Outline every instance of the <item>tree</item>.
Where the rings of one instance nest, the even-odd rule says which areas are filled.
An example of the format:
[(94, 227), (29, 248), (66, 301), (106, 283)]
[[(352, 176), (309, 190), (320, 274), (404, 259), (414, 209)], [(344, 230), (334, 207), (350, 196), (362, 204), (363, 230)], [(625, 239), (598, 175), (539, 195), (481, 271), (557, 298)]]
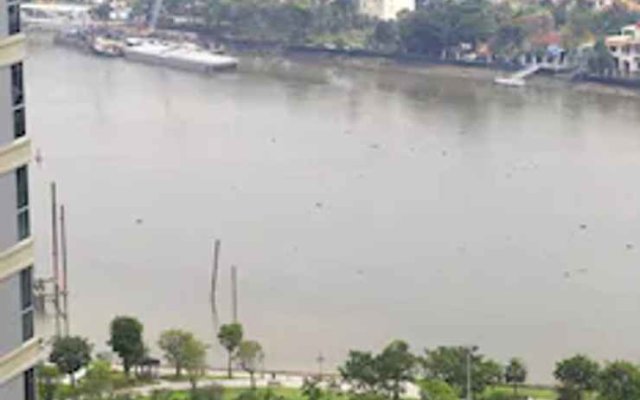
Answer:
[(320, 377), (313, 377), (309, 378), (305, 378), (301, 387), (301, 392), (304, 397), (308, 400), (321, 400), (324, 394), (322, 388), (320, 387), (321, 379)]
[(523, 361), (517, 358), (512, 358), (509, 362), (505, 369), (504, 379), (507, 384), (513, 385), (514, 395), (517, 396), (518, 394), (518, 385), (522, 384), (526, 381), (527, 371), (526, 367)]
[(478, 353), (476, 347), (452, 346), (454, 347), (442, 346), (432, 350), (427, 350), (421, 361), (425, 377), (429, 379), (439, 379), (444, 381), (456, 390), (459, 395), (466, 395), (467, 367), (467, 359), (470, 352), (472, 380), (472, 392), (475, 394), (481, 394), (488, 385), (499, 383), (499, 378), (502, 374), (501, 368), (493, 360), (485, 360), (484, 356)]
[(184, 343), (184, 367), (186, 370), (193, 392), (195, 392), (197, 388), (197, 381), (206, 373), (206, 357), (207, 345), (192, 336)]
[(400, 40), (398, 26), (395, 21), (377, 21), (370, 39), (370, 45), (373, 49), (386, 52), (393, 52), (397, 51), (398, 45)]
[(59, 383), (60, 372), (57, 366), (55, 365), (40, 364), (37, 369), (39, 398), (43, 400), (55, 400), (60, 384)]
[(598, 75), (605, 75), (615, 69), (615, 61), (604, 41), (601, 39), (597, 41), (589, 55), (587, 61), (589, 72)]
[(355, 391), (369, 393), (374, 393), (377, 391), (378, 379), (378, 374), (375, 357), (369, 352), (350, 350), (348, 357), (343, 366), (339, 368), (340, 375), (344, 381), (348, 382)]
[(108, 1), (104, 1), (94, 7), (93, 12), (97, 19), (105, 21), (109, 20), (112, 9), (110, 4)]
[(89, 363), (91, 359), (91, 354), (92, 348), (87, 339), (77, 336), (68, 336), (66, 337), (57, 337), (54, 341), (52, 347), (52, 351), (49, 357), (49, 361), (53, 363), (58, 367), (59, 371), (70, 376), (72, 386), (75, 386), (75, 378), (74, 374)]
[(394, 400), (399, 400), (400, 396), (404, 390), (402, 384), (408, 381), (413, 381), (413, 368), (415, 364), (415, 357), (410, 353), (408, 344), (400, 340), (396, 340), (387, 345), (377, 357), (375, 365), (380, 384), (385, 392), (391, 395)]
[(91, 363), (83, 380), (81, 387), (84, 399), (91, 400), (101, 400), (107, 394), (112, 392), (114, 388), (111, 370), (111, 366), (107, 361), (97, 360)]
[(112, 348), (114, 352), (118, 354), (122, 360), (125, 374), (129, 378), (131, 366), (135, 365), (144, 356), (145, 350), (142, 334), (143, 328), (142, 324), (135, 318), (126, 316), (120, 316), (113, 319), (110, 325), (110, 339), (108, 343)]
[(257, 341), (245, 340), (240, 343), (237, 351), (236, 356), (239, 365), (242, 369), (250, 374), (251, 388), (255, 390), (255, 374), (264, 359), (264, 353), (261, 345)]
[(474, 379), (479, 379), (488, 386), (501, 384), (503, 380), (504, 372), (503, 366), (495, 361), (490, 359), (488, 360), (483, 360), (475, 366), (474, 371)]
[(640, 370), (637, 366), (625, 361), (616, 361), (607, 365), (600, 374), (599, 385), (600, 399), (605, 400), (617, 400), (640, 399)]
[(232, 379), (232, 362), (234, 353), (242, 341), (243, 335), (243, 329), (241, 324), (237, 323), (230, 324), (221, 325), (218, 335), (218, 339), (220, 343), (226, 350), (228, 354), (227, 367), (228, 378)]
[(159, 348), (164, 352), (164, 356), (168, 363), (175, 368), (175, 375), (177, 378), (181, 377), (182, 370), (184, 366), (186, 356), (185, 351), (187, 342), (193, 339), (193, 333), (188, 332), (177, 329), (171, 329), (162, 332), (158, 342)]
[(580, 354), (564, 360), (557, 363), (554, 372), (554, 377), (562, 383), (561, 399), (573, 399), (582, 400), (585, 391), (596, 389), (599, 370), (599, 364), (585, 356)]
[(418, 384), (420, 391), (420, 400), (458, 400), (459, 398), (454, 389), (444, 381), (436, 379), (426, 379), (419, 382)]

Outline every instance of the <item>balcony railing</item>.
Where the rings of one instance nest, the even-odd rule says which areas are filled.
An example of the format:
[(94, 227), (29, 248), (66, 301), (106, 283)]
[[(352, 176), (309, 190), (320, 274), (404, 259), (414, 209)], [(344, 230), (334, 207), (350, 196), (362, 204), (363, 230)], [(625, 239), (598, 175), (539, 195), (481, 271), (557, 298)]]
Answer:
[(27, 239), (18, 243), (4, 252), (0, 253), (0, 281), (17, 272), (34, 264), (34, 258), (33, 239)]
[(0, 355), (0, 385), (8, 381), (19, 374), (27, 370), (37, 363), (40, 359), (42, 350), (42, 341), (38, 338), (34, 338), (22, 344), (19, 348), (4, 355)]
[(0, 176), (10, 171), (14, 170), (23, 165), (27, 165), (31, 158), (31, 141), (27, 138), (20, 138), (0, 148)]

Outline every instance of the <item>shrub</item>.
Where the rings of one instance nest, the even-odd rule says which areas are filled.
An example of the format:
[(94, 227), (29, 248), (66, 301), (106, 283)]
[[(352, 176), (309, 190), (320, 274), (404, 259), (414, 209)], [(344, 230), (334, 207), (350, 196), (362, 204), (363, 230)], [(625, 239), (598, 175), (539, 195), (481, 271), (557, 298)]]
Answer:
[(224, 387), (217, 385), (212, 385), (214, 386), (209, 386), (195, 389), (195, 390), (191, 392), (191, 400), (222, 400), (224, 393)]
[(435, 379), (427, 379), (419, 382), (421, 400), (457, 400), (458, 397), (455, 391), (450, 385), (445, 382), (441, 380)]

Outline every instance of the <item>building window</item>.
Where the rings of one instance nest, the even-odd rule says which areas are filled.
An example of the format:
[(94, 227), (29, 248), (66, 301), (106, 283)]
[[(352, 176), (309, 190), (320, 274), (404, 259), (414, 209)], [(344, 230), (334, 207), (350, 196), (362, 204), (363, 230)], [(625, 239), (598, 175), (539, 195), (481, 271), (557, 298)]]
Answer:
[(34, 336), (34, 322), (33, 299), (33, 271), (32, 267), (28, 267), (20, 272), (20, 288), (21, 304), (22, 326), (22, 333), (23, 341), (26, 341), (30, 339)]
[(22, 166), (16, 170), (16, 177), (17, 199), (17, 208), (21, 209), (28, 206), (29, 204), (28, 179), (28, 171), (26, 166)]
[(11, 4), (8, 8), (9, 30), (9, 35), (13, 35), (21, 32), (21, 28), (20, 23), (20, 13), (18, 4)]
[(18, 211), (18, 240), (20, 241), (26, 239), (30, 236), (30, 223), (29, 212), (28, 208), (26, 208)]
[(36, 400), (35, 381), (35, 376), (34, 369), (32, 368), (24, 372), (23, 376), (24, 384), (24, 400)]
[(20, 272), (20, 279), (21, 301), (21, 310), (25, 310), (33, 306), (33, 276), (32, 267), (30, 267), (25, 269)]
[(22, 332), (23, 342), (30, 340), (34, 335), (34, 321), (33, 310), (29, 309), (28, 311), (23, 312), (22, 317)]
[(16, 106), (22, 105), (24, 102), (23, 77), (23, 63), (18, 63), (11, 66), (11, 77), (12, 93), (12, 97), (13, 105)]
[(14, 138), (18, 138), (23, 137), (26, 133), (25, 111), (23, 107), (18, 108), (13, 111), (14, 118)]

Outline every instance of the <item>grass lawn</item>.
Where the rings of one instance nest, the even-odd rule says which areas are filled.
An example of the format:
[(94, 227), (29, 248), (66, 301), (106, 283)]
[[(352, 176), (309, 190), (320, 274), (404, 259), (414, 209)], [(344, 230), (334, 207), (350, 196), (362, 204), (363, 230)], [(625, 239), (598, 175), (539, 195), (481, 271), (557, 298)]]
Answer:
[[(535, 399), (553, 400), (557, 399), (557, 394), (555, 390), (551, 388), (537, 387), (523, 386), (519, 386), (518, 390), (518, 394), (522, 396), (527, 396), (531, 397)], [(486, 390), (487, 394), (499, 392), (503, 393), (512, 394), (514, 389), (510, 386), (504, 385), (499, 385), (497, 386), (491, 387)]]
[[(284, 388), (271, 388), (271, 391), (276, 395), (282, 396), (287, 400), (305, 400), (298, 389)], [(248, 388), (224, 388), (223, 400), (235, 400), (239, 394), (250, 389)], [(189, 393), (188, 391), (177, 391), (172, 393), (170, 400), (190, 400)], [(269, 389), (260, 388), (257, 392), (263, 392)]]

